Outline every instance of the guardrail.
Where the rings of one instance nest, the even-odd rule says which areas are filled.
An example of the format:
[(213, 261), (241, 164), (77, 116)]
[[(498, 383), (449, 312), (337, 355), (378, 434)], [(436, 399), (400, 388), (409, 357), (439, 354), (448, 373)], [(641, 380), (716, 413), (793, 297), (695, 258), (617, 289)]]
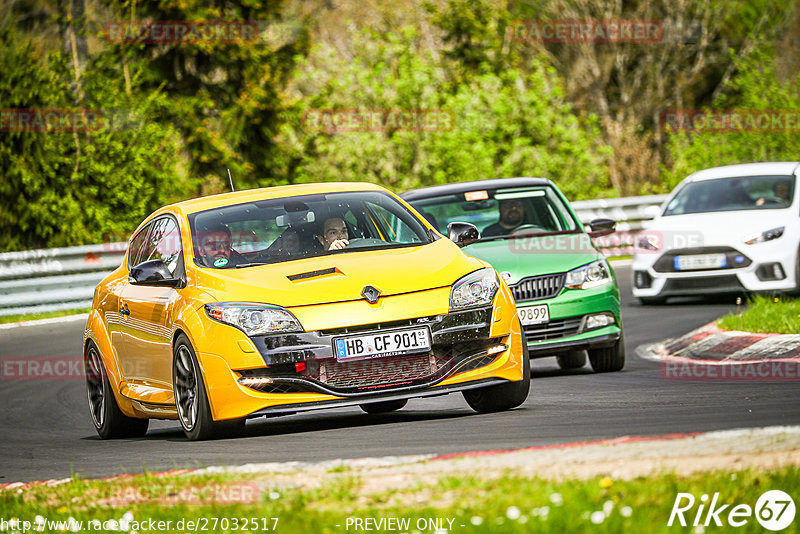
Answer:
[(593, 239), (594, 244), (607, 256), (616, 256), (632, 254), (637, 233), (642, 230), (644, 221), (652, 219), (669, 195), (652, 195), (646, 196), (578, 201), (570, 203), (583, 224), (585, 224), (596, 218), (608, 218), (617, 221), (616, 230), (613, 234)]
[[(87, 308), (91, 306), (95, 286), (109, 273), (121, 263), (128, 243), (118, 243), (0, 253), (0, 316), (36, 313)], [(572, 204), (582, 222), (587, 223), (594, 218), (609, 218), (618, 221), (617, 232), (609, 236), (596, 239), (595, 243), (608, 255), (631, 254), (635, 233), (642, 228), (642, 222), (652, 218), (652, 206), (659, 206), (666, 199), (665, 195), (577, 201)]]
[(0, 316), (36, 313), (86, 308), (91, 306), (94, 288), (107, 274), (120, 265), (128, 243), (123, 242), (83, 246), (0, 253)]

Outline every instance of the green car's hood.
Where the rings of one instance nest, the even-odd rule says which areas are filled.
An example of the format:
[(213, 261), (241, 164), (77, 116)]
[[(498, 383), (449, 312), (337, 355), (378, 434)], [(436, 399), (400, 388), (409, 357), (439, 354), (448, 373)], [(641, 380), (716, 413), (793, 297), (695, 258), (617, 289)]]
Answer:
[(592, 246), (587, 234), (572, 234), (556, 236), (529, 236), (522, 238), (497, 240), (474, 243), (463, 248), (464, 253), (489, 262), (499, 273), (509, 272), (512, 277), (505, 279), (510, 286), (527, 277), (568, 271), (604, 257)]

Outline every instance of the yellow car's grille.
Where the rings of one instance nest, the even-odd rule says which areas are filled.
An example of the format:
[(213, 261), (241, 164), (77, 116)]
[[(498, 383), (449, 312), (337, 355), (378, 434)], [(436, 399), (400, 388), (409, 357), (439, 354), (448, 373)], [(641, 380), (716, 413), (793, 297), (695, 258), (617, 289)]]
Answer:
[(415, 355), (368, 359), (350, 362), (340, 362), (334, 359), (321, 360), (308, 366), (309, 377), (335, 388), (379, 388), (383, 386), (399, 386), (421, 380), (434, 379), (439, 372), (450, 364), (450, 358), (441, 358), (431, 354)]
[(308, 359), (304, 363), (274, 365), (268, 368), (237, 371), (242, 375), (243, 385), (265, 393), (291, 393), (320, 390), (334, 391), (343, 394), (359, 394), (374, 390), (388, 390), (436, 383), (452, 373), (469, 371), (489, 364), (497, 357), (497, 353), (486, 351), (500, 343), (499, 337), (475, 342), (437, 347), (434, 351), (422, 354), (373, 358), (354, 361), (340, 361), (334, 358)]

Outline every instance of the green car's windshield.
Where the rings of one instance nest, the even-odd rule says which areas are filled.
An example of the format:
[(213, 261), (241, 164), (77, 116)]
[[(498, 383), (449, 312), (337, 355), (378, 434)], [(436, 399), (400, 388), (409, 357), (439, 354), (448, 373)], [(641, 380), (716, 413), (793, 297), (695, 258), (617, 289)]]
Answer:
[(549, 186), (535, 186), (533, 187), (497, 189), (484, 189), (416, 200), (409, 202), (438, 230), (446, 235), (448, 224), (452, 222), (467, 222), (475, 225), (481, 233), (481, 239), (499, 239), (527, 233), (544, 234), (575, 232), (579, 231), (579, 225), (554, 189)]
[(410, 246), (428, 243), (432, 237), (421, 222), (404, 206), (388, 194), (375, 191), (307, 195), (242, 203), (208, 210), (189, 215), (195, 260), (199, 266), (215, 268), (239, 268), (357, 250)]
[(776, 209), (789, 207), (792, 203), (794, 195), (795, 180), (793, 176), (749, 176), (747, 177), (733, 177), (698, 181), (686, 184), (670, 201), (664, 212), (663, 216), (710, 212), (745, 210)]

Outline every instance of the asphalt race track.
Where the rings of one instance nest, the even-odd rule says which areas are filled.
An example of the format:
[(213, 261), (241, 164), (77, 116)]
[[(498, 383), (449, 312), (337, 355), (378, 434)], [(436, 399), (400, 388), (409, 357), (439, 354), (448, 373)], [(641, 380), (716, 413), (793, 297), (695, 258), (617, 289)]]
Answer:
[[(685, 333), (736, 308), (732, 300), (693, 300), (657, 307), (642, 307), (630, 297), (630, 266), (616, 267), (620, 279), (628, 359), (624, 372), (596, 375), (587, 368), (569, 372), (559, 371), (554, 358), (534, 361), (531, 393), (523, 407), (505, 413), (482, 415), (472, 412), (460, 395), (413, 400), (400, 412), (371, 416), (354, 407), (249, 422), (243, 438), (206, 442), (187, 442), (177, 421), (155, 421), (145, 438), (102, 442), (91, 424), (83, 380), (6, 380), (0, 383), (0, 483), (69, 477), (73, 472), (88, 477), (147, 470), (283, 461), (305, 461), (513, 448), (635, 435), (645, 435), (779, 425), (800, 425), (799, 382), (700, 382), (668, 381), (661, 377), (658, 364), (636, 357), (636, 346)], [(0, 358), (79, 355), (84, 324), (80, 321), (0, 330)]]

